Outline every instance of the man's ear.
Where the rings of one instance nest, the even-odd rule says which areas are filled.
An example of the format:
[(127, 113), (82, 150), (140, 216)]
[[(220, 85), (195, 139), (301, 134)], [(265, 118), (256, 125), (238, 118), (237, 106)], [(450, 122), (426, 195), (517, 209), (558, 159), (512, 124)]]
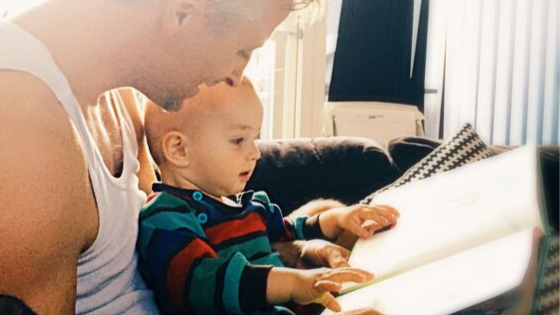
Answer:
[(206, 5), (206, 0), (170, 0), (167, 12), (168, 24), (181, 27), (189, 22), (194, 19), (201, 16), (204, 12)]
[(162, 150), (166, 161), (177, 167), (182, 168), (189, 166), (189, 151), (187, 147), (188, 140), (186, 136), (182, 133), (177, 131), (170, 131), (163, 136), (162, 141)]

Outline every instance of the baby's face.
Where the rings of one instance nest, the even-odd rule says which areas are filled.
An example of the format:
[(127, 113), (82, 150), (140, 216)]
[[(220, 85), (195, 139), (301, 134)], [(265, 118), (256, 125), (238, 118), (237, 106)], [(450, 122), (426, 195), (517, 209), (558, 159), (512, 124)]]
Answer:
[(202, 114), (194, 119), (200, 119), (197, 123), (197, 129), (190, 138), (189, 169), (188, 176), (190, 181), (203, 191), (216, 197), (233, 195), (242, 191), (245, 187), (252, 174), (257, 162), (261, 155), (256, 145), (256, 141), (261, 128), (263, 113), (262, 105), (255, 92), (246, 85), (233, 89), (226, 87), (229, 92), (223, 103), (213, 107), (209, 114)]

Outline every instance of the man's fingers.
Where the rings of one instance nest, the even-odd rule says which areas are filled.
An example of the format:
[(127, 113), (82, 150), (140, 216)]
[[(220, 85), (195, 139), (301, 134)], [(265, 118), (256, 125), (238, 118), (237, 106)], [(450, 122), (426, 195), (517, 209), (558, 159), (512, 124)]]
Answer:
[(335, 299), (333, 295), (329, 293), (325, 293), (320, 299), (318, 302), (322, 305), (331, 310), (335, 312), (339, 312), (341, 309), (341, 307), (337, 300)]
[(350, 251), (347, 250), (339, 246), (335, 245), (334, 244), (328, 256), (328, 265), (332, 268), (336, 268), (349, 267), (348, 258), (349, 260)]
[(334, 269), (349, 267), (350, 267), (350, 265), (346, 259), (340, 255), (338, 255), (330, 258), (329, 259), (329, 266)]

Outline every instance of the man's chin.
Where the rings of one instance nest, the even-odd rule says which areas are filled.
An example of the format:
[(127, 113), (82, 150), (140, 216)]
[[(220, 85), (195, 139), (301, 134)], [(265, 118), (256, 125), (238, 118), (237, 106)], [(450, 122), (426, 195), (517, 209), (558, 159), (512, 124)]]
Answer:
[(157, 104), (161, 107), (167, 111), (174, 112), (178, 111), (182, 106), (183, 102), (186, 97), (185, 95), (181, 95), (173, 94), (175, 95), (170, 95), (161, 100), (162, 101), (154, 102)]
[(199, 94), (201, 88), (197, 87), (193, 89), (192, 89), (185, 93), (185, 95), (184, 99), (189, 99), (194, 97)]
[(179, 110), (182, 106), (185, 100), (190, 99), (194, 97), (199, 93), (200, 89), (197, 87), (195, 88), (190, 90), (180, 95), (177, 94), (169, 96), (159, 103), (160, 107), (161, 107), (168, 111), (175, 112)]

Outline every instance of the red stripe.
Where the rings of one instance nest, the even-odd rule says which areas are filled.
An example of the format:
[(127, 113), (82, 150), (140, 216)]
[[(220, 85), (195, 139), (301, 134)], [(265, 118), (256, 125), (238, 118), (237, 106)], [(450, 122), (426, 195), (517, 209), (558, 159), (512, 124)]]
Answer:
[(266, 231), (266, 226), (261, 216), (257, 212), (253, 212), (243, 219), (230, 221), (214, 226), (205, 230), (208, 241), (213, 245), (219, 244), (226, 240), (260, 231)]
[(185, 248), (173, 257), (167, 269), (166, 280), (167, 288), (172, 301), (176, 308), (182, 311), (186, 311), (183, 301), (183, 290), (185, 282), (191, 266), (195, 259), (202, 258), (217, 258), (217, 255), (209, 245), (198, 239), (196, 239)]
[(146, 201), (145, 200), (145, 204), (148, 204), (150, 202), (161, 193), (159, 192), (155, 193), (154, 193), (149, 196), (148, 197)]
[[(294, 240), (294, 238), (291, 232), (291, 230), (293, 227), (293, 222), (287, 218), (284, 218), (283, 221), (284, 228), (285, 232), (285, 234), (280, 237), (279, 241), (285, 242), (286, 241), (290, 241)], [(286, 227), (289, 226), (290, 228)]]

